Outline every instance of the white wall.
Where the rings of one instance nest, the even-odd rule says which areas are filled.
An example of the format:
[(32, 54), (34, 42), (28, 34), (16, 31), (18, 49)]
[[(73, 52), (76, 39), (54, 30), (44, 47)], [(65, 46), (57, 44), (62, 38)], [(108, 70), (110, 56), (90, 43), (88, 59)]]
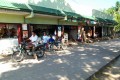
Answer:
[(13, 46), (17, 46), (18, 44), (18, 39), (10, 38), (3, 38), (5, 39), (0, 39), (0, 54), (11, 54), (11, 49), (15, 47)]

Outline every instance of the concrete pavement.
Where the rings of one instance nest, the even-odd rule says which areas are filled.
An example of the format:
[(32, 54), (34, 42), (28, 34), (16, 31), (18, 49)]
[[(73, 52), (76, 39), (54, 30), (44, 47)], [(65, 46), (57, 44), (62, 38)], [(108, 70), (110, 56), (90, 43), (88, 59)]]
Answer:
[(119, 51), (120, 49), (120, 39), (115, 39), (113, 40), (105, 41), (92, 44), (88, 44), (76, 46), (71, 47), (70, 46), (68, 50), (66, 50), (52, 54), (48, 54), (46, 58), (43, 58), (39, 61), (35, 61), (34, 59), (30, 58), (28, 58), (23, 61), (19, 63), (13, 63), (7, 59), (8, 61), (3, 57), (0, 58), (0, 80), (85, 80), (104, 66), (119, 55), (120, 55)]

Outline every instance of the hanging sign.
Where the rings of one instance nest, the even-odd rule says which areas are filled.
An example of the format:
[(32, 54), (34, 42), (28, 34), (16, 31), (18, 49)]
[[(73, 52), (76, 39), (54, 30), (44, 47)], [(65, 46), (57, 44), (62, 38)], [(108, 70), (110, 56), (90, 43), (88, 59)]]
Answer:
[(27, 24), (22, 24), (22, 30), (27, 30)]

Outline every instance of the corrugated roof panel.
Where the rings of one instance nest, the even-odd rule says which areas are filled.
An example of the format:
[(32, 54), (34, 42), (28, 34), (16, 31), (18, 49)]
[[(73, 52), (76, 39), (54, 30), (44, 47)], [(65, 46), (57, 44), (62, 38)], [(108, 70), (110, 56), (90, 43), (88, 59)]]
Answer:
[(27, 8), (26, 4), (18, 3), (11, 2), (7, 0), (1, 0), (0, 3), (0, 8), (6, 9), (19, 10), (23, 10), (30, 11), (28, 7)]

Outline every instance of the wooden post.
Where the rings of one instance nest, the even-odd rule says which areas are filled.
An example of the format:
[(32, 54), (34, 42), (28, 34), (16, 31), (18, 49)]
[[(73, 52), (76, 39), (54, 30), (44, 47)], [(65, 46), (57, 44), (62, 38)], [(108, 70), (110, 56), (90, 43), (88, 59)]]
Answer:
[(93, 38), (97, 37), (94, 35), (96, 35), (95, 30), (95, 25), (93, 28)]
[(62, 31), (61, 35), (64, 36), (64, 26), (62, 26)]
[(78, 26), (78, 40), (80, 40), (81, 35), (80, 32), (80, 28), (82, 27)]
[(18, 41), (19, 45), (22, 41), (22, 25), (20, 24), (16, 26), (19, 27), (17, 29)]

